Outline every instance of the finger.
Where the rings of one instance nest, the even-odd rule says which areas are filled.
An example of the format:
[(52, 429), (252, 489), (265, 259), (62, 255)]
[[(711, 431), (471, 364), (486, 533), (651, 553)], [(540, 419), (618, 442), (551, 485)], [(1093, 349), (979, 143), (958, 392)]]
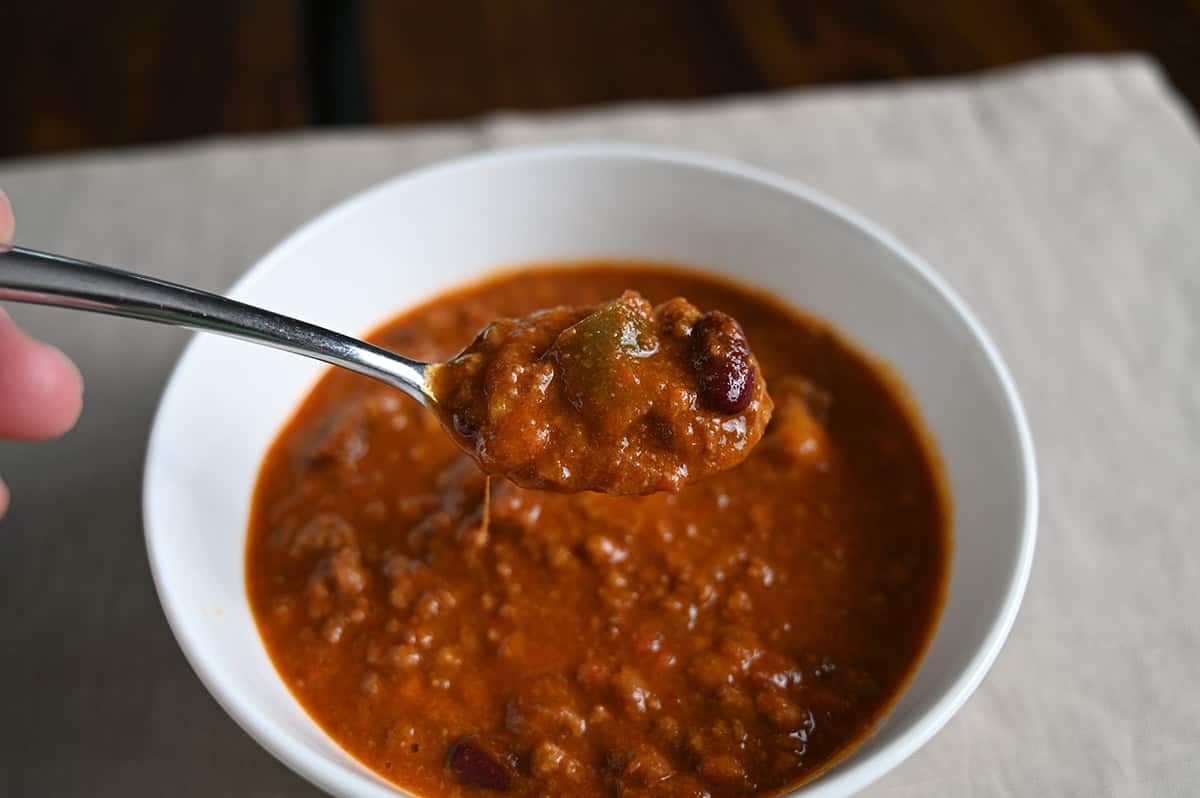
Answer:
[(0, 438), (19, 440), (34, 440), (56, 437), (70, 429), (78, 418), (82, 407), (82, 377), (73, 363), (58, 349), (29, 337), (14, 324), (4, 311), (0, 309)]
[(6, 485), (1, 479), (0, 481), (0, 519), (2, 519), (6, 513), (9, 505), (10, 495)]
[(8, 244), (12, 243), (15, 231), (15, 221), (11, 204), (4, 192), (0, 189), (0, 245)]

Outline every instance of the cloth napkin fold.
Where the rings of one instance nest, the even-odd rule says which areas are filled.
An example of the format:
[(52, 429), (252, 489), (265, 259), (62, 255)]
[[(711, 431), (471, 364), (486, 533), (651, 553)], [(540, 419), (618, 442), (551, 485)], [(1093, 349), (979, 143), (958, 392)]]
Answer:
[[(925, 256), (975, 309), (1009, 362), (1030, 415), (1039, 455), (1043, 512), (1034, 572), (1020, 617), (1000, 658), (976, 695), (931, 743), (867, 791), (871, 796), (1184, 796), (1200, 786), (1200, 199), (1200, 144), (1192, 118), (1153, 63), (1139, 56), (1055, 60), (964, 79), (774, 95), (681, 105), (645, 105), (543, 116), (499, 114), (473, 124), (348, 133), (310, 133), (0, 163), (0, 185), (14, 198), (20, 242), (222, 291), (280, 238), (323, 209), (360, 189), (413, 167), (479, 149), (574, 139), (619, 139), (688, 147), (742, 159), (799, 179), (865, 212)], [(12, 514), (0, 526), (0, 606), (6, 609), (0, 657), (0, 795), (299, 795), (316, 793), (237, 730), (193, 676), (168, 631), (152, 588), (140, 531), (141, 465), (154, 405), (187, 334), (128, 321), (15, 306), (17, 320), (74, 356), (87, 377), (86, 413), (74, 433), (50, 445), (0, 444), (0, 470), (13, 490)]]

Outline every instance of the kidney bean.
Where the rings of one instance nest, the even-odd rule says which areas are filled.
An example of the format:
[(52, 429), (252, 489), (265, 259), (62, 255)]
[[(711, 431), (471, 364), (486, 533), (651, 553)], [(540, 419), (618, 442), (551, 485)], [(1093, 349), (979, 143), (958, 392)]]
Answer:
[(455, 742), (450, 749), (447, 759), (447, 766), (458, 781), (463, 785), (499, 791), (507, 791), (511, 782), (510, 772), (497, 758), (480, 746), (474, 737), (464, 737)]
[(718, 311), (711, 311), (700, 318), (692, 328), (692, 362), (700, 383), (700, 397), (703, 403), (714, 411), (729, 415), (737, 414), (746, 408), (754, 394), (756, 377), (751, 358), (750, 347), (739, 325), (732, 317)]

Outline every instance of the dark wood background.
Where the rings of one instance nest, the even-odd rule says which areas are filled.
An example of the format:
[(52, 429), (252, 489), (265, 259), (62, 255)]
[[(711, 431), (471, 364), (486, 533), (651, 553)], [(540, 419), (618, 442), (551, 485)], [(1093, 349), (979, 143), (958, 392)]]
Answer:
[(495, 109), (551, 109), (638, 99), (694, 98), (811, 85), (962, 73), (1059, 53), (1140, 50), (1155, 54), (1193, 108), (1200, 107), (1200, 0), (291, 0), (77, 0), (12, 1), (0, 6), (0, 157), (156, 142), (209, 134), (283, 130), (315, 125), (390, 124), (463, 118)]

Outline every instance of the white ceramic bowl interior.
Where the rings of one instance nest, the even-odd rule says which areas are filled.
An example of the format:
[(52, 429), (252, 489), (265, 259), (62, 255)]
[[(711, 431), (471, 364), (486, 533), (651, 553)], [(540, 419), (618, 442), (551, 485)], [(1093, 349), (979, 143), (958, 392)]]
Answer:
[[(920, 260), (870, 223), (810, 191), (757, 170), (697, 155), (625, 146), (585, 145), (525, 150), (471, 158), (401, 177), (360, 195), (307, 225), (260, 262), (232, 291), (233, 296), (353, 334), (365, 333), (406, 307), (503, 265), (534, 261), (615, 256), (675, 261), (732, 276), (825, 319), (861, 348), (892, 366), (909, 388), (944, 460), (954, 507), (954, 546), (949, 593), (935, 639), (910, 686), (875, 734), (835, 768), (796, 794), (827, 797), (855, 792), (903, 760), (933, 735), (974, 690), (995, 657), (1015, 616), (1031, 564), (1036, 524), (1036, 483), (1031, 442), (1018, 398), (998, 354), (964, 306)], [(145, 472), (144, 507), (147, 544), (158, 592), (171, 627), (197, 674), (235, 720), (273, 754), (320, 787), (339, 795), (394, 797), (397, 791), (341, 750), (304, 712), (277, 675), (259, 639), (243, 585), (243, 553), (249, 506), (260, 460), (279, 429), (324, 369), (313, 361), (214, 336), (199, 336), (188, 348), (169, 383), (154, 425)]]

